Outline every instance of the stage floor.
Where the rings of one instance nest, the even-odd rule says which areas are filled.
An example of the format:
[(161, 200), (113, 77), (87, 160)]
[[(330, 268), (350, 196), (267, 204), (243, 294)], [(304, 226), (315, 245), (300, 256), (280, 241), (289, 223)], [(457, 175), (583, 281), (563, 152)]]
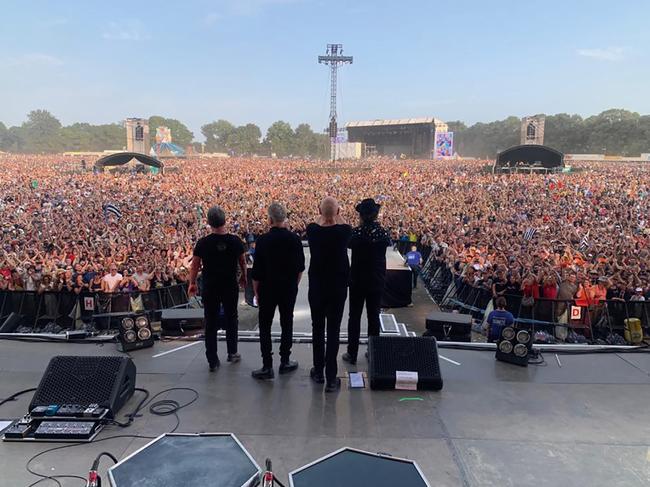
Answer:
[[(575, 486), (647, 486), (650, 482), (650, 354), (560, 355), (561, 368), (553, 355), (546, 356), (547, 366), (523, 368), (496, 362), (492, 353), (442, 349), (441, 367), (445, 383), (441, 392), (349, 390), (345, 379), (340, 393), (326, 394), (308, 379), (312, 347), (308, 344), (294, 344), (294, 357), (301, 362), (298, 372), (261, 383), (250, 378), (250, 370), (260, 365), (258, 343), (241, 343), (242, 363), (225, 364), (215, 373), (208, 372), (201, 343), (177, 350), (183, 342), (166, 342), (131, 354), (138, 368), (137, 385), (155, 393), (170, 387), (192, 387), (200, 393), (199, 401), (180, 412), (180, 432), (234, 432), (260, 465), (269, 456), (281, 481), (286, 482), (288, 472), (345, 445), (415, 459), (432, 486)], [(27, 343), (0, 340), (0, 398), (37, 385), (52, 355), (116, 355), (115, 345)], [(148, 441), (140, 439), (118, 438), (47, 454), (33, 462), (32, 467), (43, 474), (75, 474), (85, 476), (95, 454), (105, 450), (122, 458)], [(0, 485), (8, 487), (26, 486), (38, 479), (24, 471), (27, 459), (53, 445), (0, 443)], [(175, 425), (173, 417), (156, 417), (146, 412), (128, 429), (106, 428), (100, 437), (129, 434), (157, 436)], [(30, 395), (0, 407), (0, 418), (15, 418), (25, 413)], [(341, 363), (340, 374), (344, 378), (348, 369), (367, 370), (363, 357), (356, 368)], [(131, 412), (140, 396), (135, 396), (120, 413)], [(67, 480), (63, 486), (82, 486), (80, 480)], [(188, 397), (177, 391), (168, 397), (181, 400)], [(223, 357), (225, 343), (218, 344)]]

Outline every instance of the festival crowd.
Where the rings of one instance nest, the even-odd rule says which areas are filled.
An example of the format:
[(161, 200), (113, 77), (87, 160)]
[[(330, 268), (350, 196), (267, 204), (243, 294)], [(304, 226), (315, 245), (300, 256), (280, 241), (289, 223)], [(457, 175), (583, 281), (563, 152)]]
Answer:
[[(338, 198), (344, 220), (355, 221), (354, 205), (370, 196), (382, 204), (380, 220), (394, 240), (414, 243), (445, 261), (465, 282), (492, 289), (496, 296), (514, 291), (532, 297), (643, 300), (650, 299), (650, 164), (604, 162), (574, 163), (572, 173), (495, 175), (484, 169), (489, 161), (428, 161), (380, 160), (335, 164), (259, 158), (189, 159), (167, 161), (164, 175), (81, 171), (81, 157), (57, 156), (4, 155), (0, 155), (0, 209), (1, 215), (0, 290), (48, 291), (52, 290), (120, 292), (149, 289), (187, 282), (194, 241), (208, 232), (205, 211), (217, 203), (228, 213), (229, 230), (245, 240), (252, 256), (256, 237), (266, 231), (265, 211), (271, 202), (278, 201), (287, 206), (290, 229), (302, 238), (324, 194)], [(106, 204), (119, 208), (119, 216), (106, 210)]]

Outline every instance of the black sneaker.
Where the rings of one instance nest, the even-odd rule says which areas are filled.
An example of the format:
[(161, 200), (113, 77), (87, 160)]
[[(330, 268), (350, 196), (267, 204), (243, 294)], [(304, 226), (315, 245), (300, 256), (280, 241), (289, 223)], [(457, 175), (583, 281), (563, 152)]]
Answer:
[(220, 362), (218, 358), (215, 360), (217, 361), (209, 362), (209, 368), (210, 372), (214, 372), (220, 366)]
[(241, 358), (241, 354), (237, 353), (233, 353), (235, 354), (228, 354), (227, 359), (228, 362), (235, 363), (240, 362)]
[(341, 382), (340, 378), (337, 378), (331, 381), (329, 379), (325, 387), (325, 392), (335, 392), (339, 390), (341, 386)]
[(350, 354), (346, 352), (342, 356), (342, 360), (352, 365), (356, 365), (357, 361), (356, 357), (351, 356)]
[(326, 381), (322, 372), (318, 372), (313, 366), (310, 371), (310, 376), (311, 380), (318, 384), (322, 384)]
[(288, 361), (281, 363), (279, 367), (279, 373), (281, 374), (285, 374), (297, 370), (298, 366), (299, 365), (297, 361), (288, 360)]
[(269, 379), (273, 379), (274, 377), (274, 372), (272, 367), (262, 367), (262, 368), (255, 370), (253, 370), (251, 374), (253, 378), (263, 380)]

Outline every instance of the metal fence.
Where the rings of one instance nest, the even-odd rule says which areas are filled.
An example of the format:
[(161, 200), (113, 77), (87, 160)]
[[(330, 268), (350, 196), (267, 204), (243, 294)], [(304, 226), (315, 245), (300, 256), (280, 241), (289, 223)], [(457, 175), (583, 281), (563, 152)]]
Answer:
[[(650, 302), (636, 301), (607, 300), (591, 306), (581, 306), (574, 300), (563, 300), (540, 298), (535, 298), (531, 304), (520, 295), (505, 295), (508, 310), (514, 315), (516, 322), (520, 325), (547, 332), (559, 338), (565, 338), (570, 331), (575, 331), (591, 339), (604, 338), (613, 333), (623, 335), (627, 320), (631, 318), (639, 319), (643, 328), (647, 331), (650, 327)], [(461, 277), (453, 273), (444, 262), (431, 255), (425, 264), (421, 274), (426, 288), (436, 303), (443, 308), (471, 314), (475, 321), (483, 322), (488, 314), (494, 307), (493, 295), (490, 289), (475, 286), (465, 283)]]
[(154, 311), (188, 304), (187, 284), (181, 284), (167, 287), (158, 288), (145, 292), (92, 293), (56, 292), (0, 291), (0, 324), (12, 313), (16, 313), (22, 316), (20, 325), (35, 328), (40, 328), (48, 324), (53, 323), (62, 328), (73, 328), (84, 322), (89, 322), (118, 313), (128, 313), (138, 311)]

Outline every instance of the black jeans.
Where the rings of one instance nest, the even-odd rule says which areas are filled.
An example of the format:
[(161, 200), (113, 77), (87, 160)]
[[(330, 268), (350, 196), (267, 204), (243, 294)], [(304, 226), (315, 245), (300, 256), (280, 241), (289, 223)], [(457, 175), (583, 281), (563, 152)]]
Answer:
[(356, 358), (358, 352), (361, 323), (361, 319), (364, 303), (365, 301), (368, 323), (368, 336), (378, 336), (380, 331), (380, 322), (379, 318), (381, 297), (383, 288), (375, 285), (352, 284), (350, 288), (350, 303), (348, 327), (348, 353), (351, 357)]
[[(340, 328), (347, 296), (347, 285), (313, 284), (310, 280), (309, 294), (308, 294), (312, 320), (313, 356), (313, 364), (317, 372), (322, 372), (324, 367), (328, 381), (333, 381), (337, 376), (337, 360), (340, 338)], [(327, 336), (327, 344), (325, 344), (325, 336)]]
[[(237, 284), (221, 288), (204, 290), (202, 298), (204, 308), (206, 357), (209, 363), (214, 363), (217, 359), (217, 333), (219, 328), (224, 328), (226, 332), (227, 348), (228, 354), (232, 354), (237, 353), (238, 337), (238, 308), (239, 288)], [(219, 313), (221, 305), (223, 305), (224, 311), (223, 319), (220, 319)]]
[(412, 273), (412, 284), (414, 289), (417, 288), (418, 277), (421, 271), (420, 265), (410, 266)]
[(298, 289), (297, 285), (291, 288), (285, 289), (276, 289), (262, 285), (259, 290), (259, 316), (258, 314), (261, 353), (264, 367), (271, 367), (273, 363), (273, 359), (271, 331), (272, 323), (276, 308), (278, 308), (280, 315), (281, 335), (280, 356), (282, 364), (288, 361), (291, 353), (293, 334), (293, 313)]

